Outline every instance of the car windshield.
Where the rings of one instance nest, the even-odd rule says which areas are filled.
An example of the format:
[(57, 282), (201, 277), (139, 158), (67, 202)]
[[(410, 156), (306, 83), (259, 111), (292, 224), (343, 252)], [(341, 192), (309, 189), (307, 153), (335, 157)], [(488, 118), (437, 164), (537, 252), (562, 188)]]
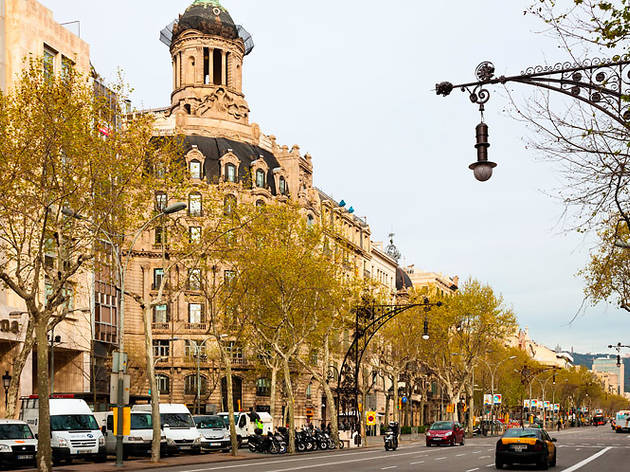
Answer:
[(160, 415), (162, 428), (166, 425), (172, 428), (185, 427), (195, 427), (195, 425), (190, 414), (180, 413), (165, 413)]
[(152, 418), (151, 414), (132, 414), (131, 419), (130, 430), (141, 430), (152, 429)]
[(0, 440), (23, 439), (34, 439), (33, 433), (28, 425), (24, 424), (2, 424), (0, 427)]
[(503, 437), (508, 438), (539, 438), (541, 433), (539, 429), (525, 428), (511, 428), (506, 431)]
[[(227, 414), (223, 414), (218, 416), (222, 419), (226, 425), (229, 424), (229, 415)], [(239, 418), (239, 414), (234, 414), (234, 418), (235, 424), (238, 424)]]
[(98, 430), (99, 428), (97, 423), (93, 415), (55, 415), (50, 417), (51, 429), (53, 431), (64, 431), (87, 430)]
[(430, 428), (430, 430), (438, 430), (436, 431), (445, 430), (449, 430), (453, 429), (453, 423), (451, 422), (435, 422)]
[(217, 416), (206, 416), (202, 417), (198, 417), (194, 418), (196, 424), (198, 429), (224, 429), (225, 425), (224, 421), (221, 417)]

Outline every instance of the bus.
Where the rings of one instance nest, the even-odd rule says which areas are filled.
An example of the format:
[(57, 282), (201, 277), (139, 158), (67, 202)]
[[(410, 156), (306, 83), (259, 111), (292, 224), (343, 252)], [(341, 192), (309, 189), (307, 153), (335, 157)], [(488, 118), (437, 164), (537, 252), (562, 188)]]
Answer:
[(630, 433), (630, 410), (624, 410), (620, 411), (616, 414), (616, 424), (615, 429), (616, 433)]

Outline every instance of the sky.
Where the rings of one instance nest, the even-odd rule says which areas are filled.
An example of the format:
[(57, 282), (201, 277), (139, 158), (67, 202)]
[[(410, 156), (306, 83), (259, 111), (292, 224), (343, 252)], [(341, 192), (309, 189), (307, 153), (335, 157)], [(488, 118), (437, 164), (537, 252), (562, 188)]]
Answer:
[[(492, 60), (498, 75), (516, 75), (529, 66), (567, 60), (538, 20), (523, 13), (532, 0), (435, 0), (346, 0), (331, 2), (300, 0), (222, 0), (232, 17), (253, 35), (256, 46), (244, 63), (244, 89), (251, 111), (250, 120), (288, 146), (296, 144), (313, 156), (316, 187), (354, 207), (358, 216), (367, 217), (375, 241), (385, 241), (391, 231), (404, 258), (400, 263), (465, 279), (472, 277), (492, 286), (516, 312), (520, 324), (536, 342), (578, 352), (608, 352), (607, 344), (630, 343), (630, 334), (623, 339), (618, 334), (630, 332), (630, 316), (610, 304), (587, 308), (570, 324), (582, 305), (584, 283), (576, 274), (587, 262), (593, 239), (567, 230), (571, 223), (563, 218), (565, 207), (552, 195), (563, 183), (559, 172), (528, 146), (536, 134), (509, 114), (506, 90), (494, 89), (484, 117), (490, 128), (490, 159), (498, 163), (491, 181), (478, 183), (467, 166), (475, 160), (474, 129), (480, 119), (478, 109), (457, 89), (447, 98), (435, 96), (435, 83), (447, 80), (457, 84), (474, 80), (474, 70), (481, 61)], [(81, 0), (38, 0), (53, 11), (57, 22), (80, 21), (81, 37), (90, 44), (92, 63), (103, 77), (114, 79), (119, 69), (134, 90), (133, 101), (136, 108), (153, 108), (169, 105), (173, 74), (168, 48), (159, 41), (159, 31), (185, 10), (192, 0), (109, 0), (105, 3)], [(525, 103), (535, 95), (533, 90), (524, 86), (509, 87), (516, 99)], [(78, 33), (76, 24), (67, 27)]]

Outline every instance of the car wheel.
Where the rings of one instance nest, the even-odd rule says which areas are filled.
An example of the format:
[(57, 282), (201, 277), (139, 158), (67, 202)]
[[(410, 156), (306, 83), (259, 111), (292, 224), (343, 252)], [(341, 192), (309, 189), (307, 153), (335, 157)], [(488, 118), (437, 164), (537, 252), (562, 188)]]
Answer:
[(554, 451), (554, 455), (552, 460), (550, 464), (551, 467), (556, 467), (557, 463), (557, 451)]
[(549, 462), (547, 457), (545, 457), (539, 464), (539, 469), (542, 470), (548, 470), (549, 466)]
[(496, 469), (502, 469), (504, 468), (504, 464), (502, 462), (498, 461), (495, 460), (495, 465)]

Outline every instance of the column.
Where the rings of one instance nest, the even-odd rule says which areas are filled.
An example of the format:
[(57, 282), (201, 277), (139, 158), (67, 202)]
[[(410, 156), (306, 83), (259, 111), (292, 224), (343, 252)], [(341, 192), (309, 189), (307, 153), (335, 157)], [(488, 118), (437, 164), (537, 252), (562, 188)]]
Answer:
[(227, 75), (227, 68), (226, 51), (222, 49), (222, 54), (221, 58), (222, 62), (222, 76), (221, 81), (222, 85), (226, 85), (227, 87), (227, 79), (226, 81)]

